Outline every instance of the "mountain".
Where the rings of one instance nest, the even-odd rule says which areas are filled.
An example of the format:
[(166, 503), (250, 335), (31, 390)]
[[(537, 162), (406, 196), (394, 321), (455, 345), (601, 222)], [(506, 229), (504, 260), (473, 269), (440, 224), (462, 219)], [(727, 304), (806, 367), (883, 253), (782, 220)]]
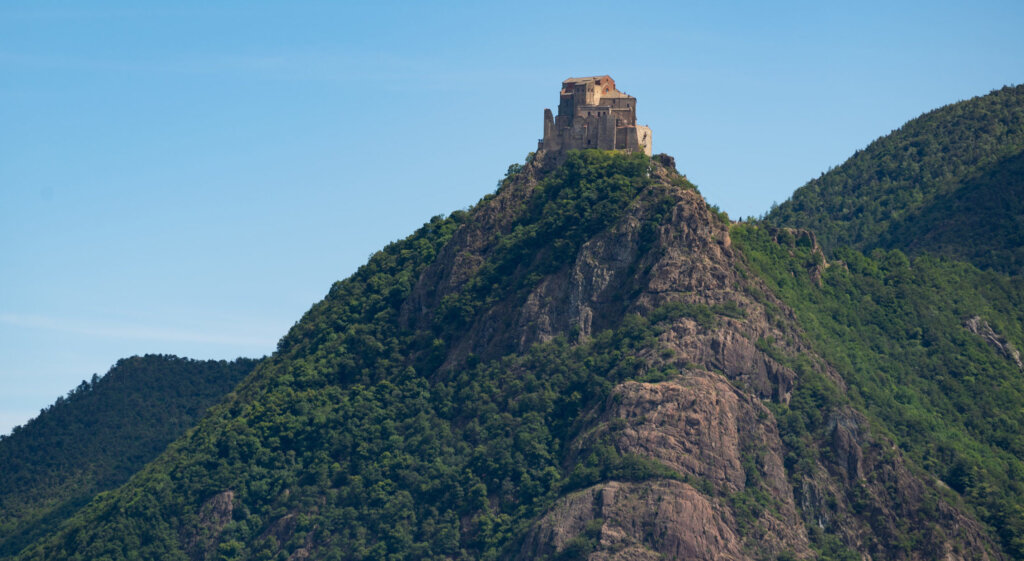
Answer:
[(232, 361), (199, 361), (163, 355), (123, 358), (105, 375), (82, 383), (25, 425), (15, 428), (11, 434), (0, 438), (0, 557), (12, 555), (100, 493), (118, 487), (196, 423), (208, 407), (223, 398), (256, 364), (257, 360), (239, 359)]
[(908, 259), (899, 251), (863, 255), (852, 250), (829, 262), (809, 231), (732, 224), (707, 204), (667, 157), (584, 150), (557, 159), (538, 154), (511, 168), (498, 189), (469, 210), (433, 219), (414, 234), (383, 249), (306, 313), (269, 356), (202, 420), (126, 483), (45, 530), (14, 559), (401, 559), (614, 560), (695, 559), (1002, 559), (1022, 556), (1020, 442), (1022, 383), (1015, 351), (1024, 340), (1020, 282), (967, 264)]
[(764, 220), (770, 225), (813, 230), (828, 253), (839, 247), (900, 249), (913, 255), (930, 252), (970, 261), (979, 266), (1013, 274), (1024, 272), (1024, 119), (1024, 85), (1003, 88), (990, 94), (942, 107), (918, 117), (892, 133), (877, 140), (839, 166), (797, 190), (792, 198), (771, 211)]

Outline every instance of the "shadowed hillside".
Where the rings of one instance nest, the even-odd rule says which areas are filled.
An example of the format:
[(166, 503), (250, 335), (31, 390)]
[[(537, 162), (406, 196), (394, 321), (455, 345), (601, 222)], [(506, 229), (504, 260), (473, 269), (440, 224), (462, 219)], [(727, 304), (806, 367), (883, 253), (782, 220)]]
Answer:
[(764, 221), (771, 225), (813, 230), (827, 253), (844, 246), (867, 250), (877, 247), (898, 248), (913, 253), (928, 251), (970, 260), (981, 267), (1012, 273), (1021, 273), (1022, 154), (1024, 150), (1024, 86), (1003, 88), (983, 96), (942, 107), (914, 119), (892, 133), (877, 140), (842, 164), (797, 190), (791, 199), (772, 210)]

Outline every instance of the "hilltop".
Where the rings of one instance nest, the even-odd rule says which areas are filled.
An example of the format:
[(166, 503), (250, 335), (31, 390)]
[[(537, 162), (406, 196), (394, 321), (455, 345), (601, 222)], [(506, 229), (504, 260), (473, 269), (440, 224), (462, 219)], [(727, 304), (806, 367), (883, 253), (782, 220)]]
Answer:
[(870, 144), (843, 163), (797, 190), (792, 198), (771, 211), (765, 219), (767, 224), (813, 230), (827, 252), (842, 246), (868, 251), (874, 248), (899, 249), (915, 254), (930, 252), (970, 261), (978, 266), (1018, 274), (1024, 265), (1023, 245), (1024, 185), (1024, 85), (1002, 89), (926, 113)]

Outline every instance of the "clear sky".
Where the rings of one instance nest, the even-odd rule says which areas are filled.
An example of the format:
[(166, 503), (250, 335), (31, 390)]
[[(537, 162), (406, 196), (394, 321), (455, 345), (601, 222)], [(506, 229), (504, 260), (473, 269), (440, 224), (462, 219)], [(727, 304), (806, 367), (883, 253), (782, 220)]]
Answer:
[(1024, 80), (1024, 1), (696, 2), (187, 2), (57, 2), (9, 0), (0, 4), (0, 435), (23, 422), (93, 373), (103, 374), (119, 357), (166, 352), (200, 359), (266, 355), (304, 311), (387, 242), (406, 236), (432, 216), (467, 207), (494, 189), (507, 167), (537, 147), (544, 107), (555, 108), (562, 78), (609, 73), (621, 89), (638, 98), (638, 121), (652, 127), (655, 152), (668, 152), (708, 199), (735, 217), (761, 214), (810, 179), (911, 118), (937, 107)]

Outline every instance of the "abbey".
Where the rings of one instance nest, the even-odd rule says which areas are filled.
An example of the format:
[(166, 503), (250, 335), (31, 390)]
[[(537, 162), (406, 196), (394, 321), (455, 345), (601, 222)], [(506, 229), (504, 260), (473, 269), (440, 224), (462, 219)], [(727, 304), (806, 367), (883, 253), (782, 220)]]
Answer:
[(636, 125), (636, 99), (616, 89), (614, 80), (609, 75), (578, 78), (570, 78), (562, 82), (557, 117), (553, 116), (550, 108), (544, 111), (543, 137), (537, 148), (551, 154), (570, 150), (591, 148), (632, 152), (641, 150), (649, 156), (652, 152), (650, 127)]

